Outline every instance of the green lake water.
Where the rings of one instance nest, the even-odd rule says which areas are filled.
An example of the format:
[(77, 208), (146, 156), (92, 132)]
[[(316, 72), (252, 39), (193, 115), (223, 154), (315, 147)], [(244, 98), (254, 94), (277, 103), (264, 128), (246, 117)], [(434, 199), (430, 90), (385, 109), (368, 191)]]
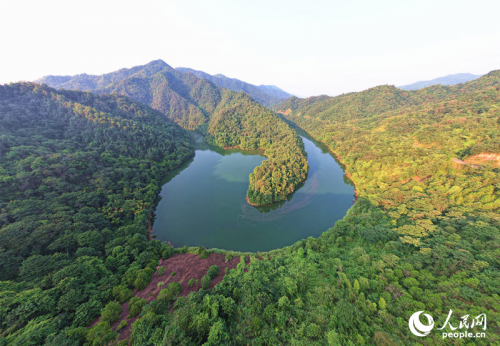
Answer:
[(354, 187), (346, 177), (342, 168), (325, 146), (306, 135), (302, 135), (308, 157), (309, 171), (306, 182), (292, 195), (285, 201), (262, 207), (253, 207), (247, 204), (245, 199), (249, 181), (248, 176), (265, 158), (259, 151), (223, 150), (206, 144), (200, 134), (191, 133), (195, 144), (195, 156), (165, 177), (158, 205), (155, 211), (153, 233), (159, 240), (171, 242), (175, 247), (190, 246), (200, 246), (240, 251), (266, 251), (287, 246), (310, 236), (317, 237), (344, 216), (354, 202)]

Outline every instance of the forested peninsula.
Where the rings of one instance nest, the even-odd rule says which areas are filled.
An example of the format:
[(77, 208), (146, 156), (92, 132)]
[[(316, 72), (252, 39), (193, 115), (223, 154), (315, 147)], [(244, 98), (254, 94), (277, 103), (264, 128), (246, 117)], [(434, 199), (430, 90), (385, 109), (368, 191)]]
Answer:
[(247, 197), (249, 203), (258, 206), (284, 200), (306, 179), (308, 168), (306, 155), (300, 137), (276, 114), (262, 106), (245, 93), (239, 93), (222, 88), (205, 79), (198, 78), (190, 73), (181, 73), (159, 59), (146, 65), (118, 71), (99, 76), (83, 74), (74, 76), (48, 76), (36, 81), (56, 88), (75, 89), (90, 91), (98, 94), (113, 93), (128, 96), (137, 101), (151, 106), (186, 129), (195, 130), (207, 135), (207, 142), (222, 148), (235, 147), (251, 150), (259, 148), (264, 149), (267, 160), (250, 175)]

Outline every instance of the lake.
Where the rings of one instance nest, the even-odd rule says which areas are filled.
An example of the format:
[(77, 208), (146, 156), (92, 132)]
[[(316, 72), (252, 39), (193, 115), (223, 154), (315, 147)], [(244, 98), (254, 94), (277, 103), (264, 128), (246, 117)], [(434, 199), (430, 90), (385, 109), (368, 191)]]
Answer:
[(354, 188), (351, 181), (347, 179), (341, 166), (325, 146), (315, 141), (305, 134), (301, 135), (308, 156), (309, 170), (306, 182), (284, 201), (269, 206), (255, 207), (248, 205), (245, 199), (249, 181), (248, 176), (265, 158), (260, 151), (223, 150), (206, 144), (200, 134), (191, 132), (195, 146), (195, 156), (165, 176), (157, 207), (153, 227), (153, 233), (159, 240), (168, 241), (176, 247), (189, 246), (200, 246), (248, 252), (265, 251), (285, 247), (310, 236), (318, 237), (338, 220), (342, 219), (354, 202)]

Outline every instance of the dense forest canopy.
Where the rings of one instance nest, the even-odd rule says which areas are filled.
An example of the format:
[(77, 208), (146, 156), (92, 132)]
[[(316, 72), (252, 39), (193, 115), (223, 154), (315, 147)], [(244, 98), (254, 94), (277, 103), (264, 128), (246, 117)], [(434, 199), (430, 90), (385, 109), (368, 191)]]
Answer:
[(285, 116), (331, 147), (348, 166), (347, 172), (355, 182), (360, 196), (367, 197), (377, 205), (384, 208), (395, 224), (403, 242), (419, 246), (422, 240), (436, 228), (435, 220), (449, 219), (446, 215), (472, 214), (497, 220), (496, 213), (500, 205), (498, 169), (500, 151), (499, 90), (500, 71), (495, 71), (475, 81), (450, 87), (435, 86), (417, 91), (403, 91), (386, 85), (365, 91), (332, 98), (291, 99), (279, 106)]
[(260, 105), (245, 93), (239, 93), (222, 88), (205, 79), (201, 79), (190, 73), (183, 73), (171, 67), (161, 60), (156, 60), (146, 65), (121, 70), (100, 76), (84, 75), (70, 76), (47, 76), (38, 81), (42, 83), (47, 83), (51, 86), (71, 89), (90, 90), (96, 93), (116, 93), (128, 96), (137, 101), (150, 105), (186, 129), (196, 130), (209, 135), (211, 143), (220, 147), (238, 146), (244, 149), (263, 148), (268, 159), (261, 166), (257, 167), (250, 177), (250, 183), (247, 197), (250, 203), (257, 205), (263, 205), (286, 199), (286, 196), (295, 191), (296, 187), (306, 179), (308, 167), (305, 153), (302, 142), (295, 132), (273, 112)]
[(163, 175), (194, 154), (187, 131), (167, 119), (159, 112), (123, 96), (98, 96), (85, 92), (57, 90), (31, 83), (18, 83), (0, 86), (0, 340), (0, 344), (19, 345), (64, 344), (48, 336), (66, 328), (77, 330), (86, 327), (112, 298), (141, 284), (135, 281), (138, 276), (146, 277), (162, 254), (167, 257), (172, 248), (166, 244), (147, 240), (148, 220), (160, 187), (159, 182)]

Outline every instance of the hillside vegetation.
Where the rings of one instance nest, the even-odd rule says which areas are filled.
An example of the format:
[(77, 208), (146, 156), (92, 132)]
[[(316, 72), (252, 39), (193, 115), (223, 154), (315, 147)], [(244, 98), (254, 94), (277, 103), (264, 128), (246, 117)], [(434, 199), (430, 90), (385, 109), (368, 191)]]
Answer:
[[(346, 171), (357, 186), (358, 199), (345, 217), (317, 239), (310, 237), (284, 249), (244, 256), (235, 269), (228, 270), (222, 281), (210, 290), (211, 278), (218, 274), (218, 268), (210, 268), (200, 282), (200, 290), (176, 298), (187, 287), (172, 275), (168, 285), (150, 302), (136, 296), (151, 280), (160, 255), (165, 259), (175, 252), (191, 251), (206, 259), (210, 255), (206, 249), (174, 249), (154, 241), (147, 242), (135, 222), (139, 222), (143, 233), (147, 222), (146, 210), (131, 219), (105, 216), (95, 200), (67, 198), (65, 209), (49, 208), (50, 214), (38, 214), (47, 198), (28, 208), (18, 206), (27, 199), (7, 197), (2, 203), (2, 240), (2, 264), (12, 260), (20, 271), (10, 273), (0, 285), (1, 344), (28, 345), (96, 345), (119, 344), (111, 325), (120, 321), (121, 303), (128, 301), (131, 314), (138, 317), (132, 325), (129, 343), (136, 345), (446, 345), (452, 343), (468, 345), (498, 345), (500, 341), (500, 216), (500, 170), (496, 158), (500, 153), (500, 72), (495, 71), (476, 80), (453, 87), (435, 86), (412, 92), (384, 86), (332, 98), (325, 96), (304, 99), (292, 98), (276, 108), (285, 116), (328, 145), (347, 166)], [(50, 238), (60, 221), (70, 231), (55, 244), (39, 248), (33, 253), (19, 253), (27, 234), (45, 232), (42, 239)], [(408, 328), (409, 317), (419, 310), (434, 317), (435, 327), (427, 337), (415, 337)], [(2, 171), (3, 179), (22, 179), (33, 172), (48, 172), (34, 162), (28, 167), (19, 159), (10, 161), (2, 156), (8, 174)], [(28, 98), (17, 105), (10, 93), (9, 103), (0, 114), (24, 114)], [(484, 338), (447, 340), (441, 333), (457, 332), (486, 333)], [(246, 120), (235, 127), (233, 117), (224, 117), (225, 121), (214, 121), (219, 135), (221, 126), (243, 130), (252, 124)], [(91, 183), (125, 184), (135, 180), (110, 177), (113, 171)], [(52, 112), (62, 112), (65, 108), (42, 97), (34, 109), (46, 107)], [(56, 92), (42, 87), (53, 95), (83, 95), (97, 101), (100, 97), (72, 92)], [(36, 136), (32, 140), (51, 148), (64, 138), (52, 142)], [(91, 233), (79, 237), (80, 230), (105, 220)], [(231, 130), (224, 136), (207, 136), (211, 141), (230, 141)], [(471, 322), (483, 313), (487, 324), (471, 327)], [(84, 328), (101, 310), (101, 322), (90, 328)], [(98, 160), (112, 160), (115, 150), (108, 149)], [(128, 174), (150, 174), (138, 164)], [(36, 191), (50, 195), (52, 189), (36, 185)], [(128, 104), (138, 106), (125, 98), (103, 96), (107, 100), (123, 100)], [(142, 157), (137, 159), (155, 167), (159, 162)], [(444, 325), (450, 309), (453, 315), (444, 330), (435, 330)], [(458, 328), (467, 314), (469, 328), (451, 329)], [(120, 186), (118, 196), (134, 191)], [(226, 252), (226, 263), (238, 254)], [(122, 211), (118, 209), (110, 209), (111, 216)], [(8, 136), (13, 130), (2, 127)], [(84, 206), (98, 210), (96, 215)], [(66, 212), (74, 216), (68, 222)], [(19, 234), (17, 242), (9, 239)]]
[(149, 217), (160, 189), (160, 178), (194, 153), (186, 131), (164, 117), (161, 113), (122, 96), (99, 96), (79, 91), (59, 91), (32, 83), (17, 83), (0, 87), (0, 345), (61, 345), (65, 342), (57, 332), (66, 328), (79, 335), (114, 296), (119, 300), (132, 293), (133, 287), (141, 287), (155, 271), (160, 256), (168, 257), (174, 251), (168, 244), (147, 240)]
[[(253, 256), (249, 264), (243, 261), (211, 291), (201, 290), (176, 300), (173, 313), (166, 313), (159, 300), (156, 306), (143, 309), (141, 317), (134, 323), (131, 340), (136, 345), (189, 344), (222, 345), (413, 345), (446, 345), (451, 341), (442, 338), (442, 332), (453, 332), (449, 325), (439, 332), (452, 309), (451, 326), (458, 329), (462, 316), (469, 315), (469, 323), (482, 313), (487, 315), (487, 327), (461, 328), (463, 332), (485, 332), (486, 338), (456, 340), (458, 344), (495, 345), (499, 343), (500, 327), (496, 322), (500, 317), (500, 265), (499, 168), (494, 161), (483, 161), (479, 167), (466, 163), (477, 153), (499, 153), (500, 73), (494, 72), (477, 80), (457, 87), (432, 87), (413, 93), (386, 86), (332, 98), (290, 99), (278, 108), (284, 115), (330, 146), (347, 165), (346, 171), (356, 185), (359, 197), (345, 218), (317, 239), (309, 238), (287, 248)], [(410, 333), (408, 322), (411, 314), (422, 310), (434, 317), (436, 327), (428, 336), (420, 338)], [(461, 160), (466, 164), (455, 163), (454, 158)]]
[(189, 73), (181, 73), (160, 60), (156, 60), (146, 65), (118, 71), (100, 76), (83, 75), (59, 77), (51, 76), (41, 78), (39, 82), (58, 88), (89, 90), (99, 94), (115, 93), (127, 96), (158, 110), (186, 129), (197, 130), (207, 135), (209, 142), (222, 148), (237, 146), (243, 149), (263, 148), (268, 159), (251, 174), (247, 197), (251, 204), (262, 205), (285, 200), (287, 195), (295, 191), (297, 186), (306, 179), (308, 169), (306, 156), (301, 139), (292, 129), (273, 112), (260, 105), (244, 93), (237, 93), (217, 86), (205, 79), (200, 79)]

